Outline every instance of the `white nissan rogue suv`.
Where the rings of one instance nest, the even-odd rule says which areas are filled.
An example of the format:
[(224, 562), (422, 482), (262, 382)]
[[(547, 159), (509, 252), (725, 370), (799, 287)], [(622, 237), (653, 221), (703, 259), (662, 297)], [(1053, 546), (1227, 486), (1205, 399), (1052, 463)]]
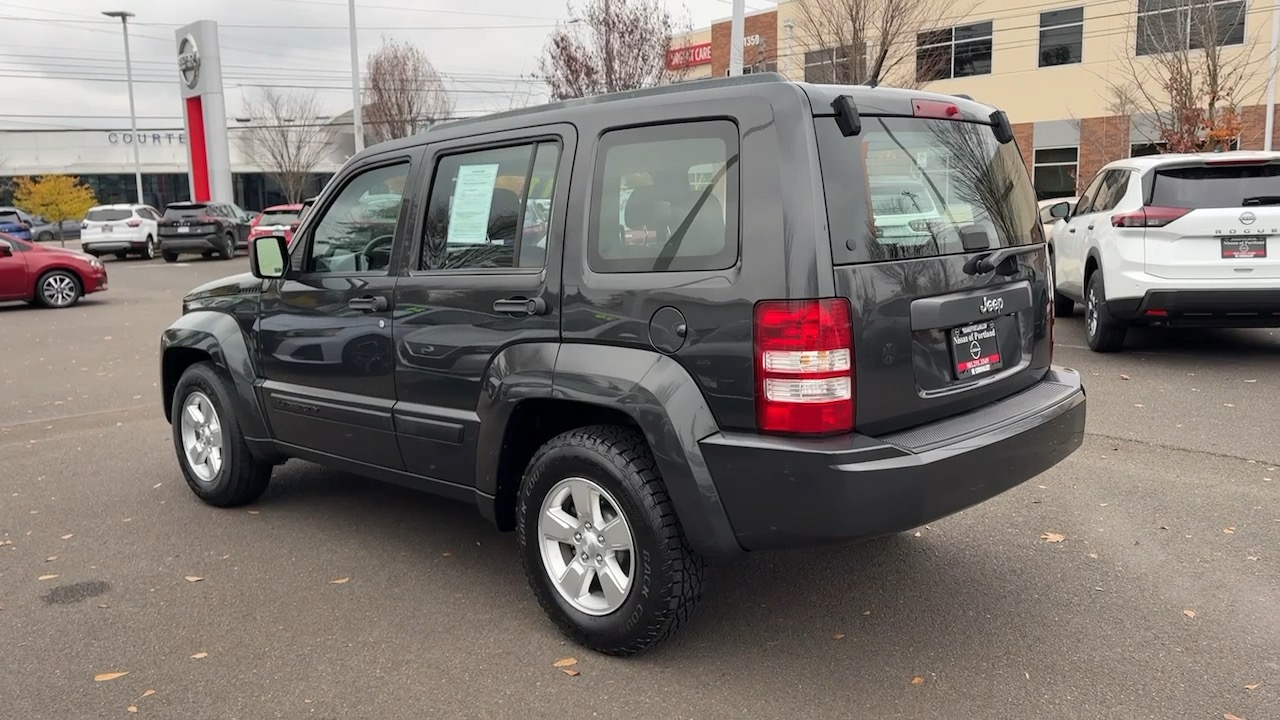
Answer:
[(1050, 215), (1066, 219), (1054, 226), (1051, 242), (1055, 264), (1055, 314), (1069, 316), (1076, 301), (1085, 303), (1086, 335), (1090, 348), (1101, 353), (1120, 350), (1130, 325), (1240, 327), (1280, 327), (1280, 152), (1225, 152), (1196, 154), (1166, 154), (1117, 160), (1103, 167), (1072, 208), (1065, 202), (1052, 206)]

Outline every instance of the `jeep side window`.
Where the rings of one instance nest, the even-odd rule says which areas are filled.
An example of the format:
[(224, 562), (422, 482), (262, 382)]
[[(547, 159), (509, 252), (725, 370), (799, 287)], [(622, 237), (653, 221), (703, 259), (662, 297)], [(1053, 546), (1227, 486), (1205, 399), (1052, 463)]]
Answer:
[[(310, 248), (304, 262), (305, 271), (313, 273), (346, 272), (385, 272), (390, 264), (391, 252), (400, 213), (402, 196), (410, 167), (407, 162), (367, 170), (351, 179), (312, 227)], [(373, 196), (377, 200), (371, 201), (365, 196)]]
[(589, 238), (588, 263), (593, 271), (607, 273), (722, 270), (733, 266), (738, 260), (739, 143), (737, 126), (729, 121), (709, 121), (626, 129), (606, 133), (599, 142), (592, 193), (592, 224), (597, 230)]
[(446, 155), (438, 161), (429, 198), (421, 252), (416, 269), (422, 271), (464, 270), (482, 268), (541, 268), (545, 264), (552, 198), (560, 153), (559, 143), (549, 141)]

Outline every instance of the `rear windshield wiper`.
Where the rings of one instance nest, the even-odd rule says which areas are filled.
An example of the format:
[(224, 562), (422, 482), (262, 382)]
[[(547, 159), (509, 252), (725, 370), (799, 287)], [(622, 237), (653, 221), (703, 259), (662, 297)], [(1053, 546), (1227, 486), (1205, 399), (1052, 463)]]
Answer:
[(1275, 205), (1280, 204), (1280, 195), (1263, 195), (1244, 198), (1242, 202), (1242, 206)]

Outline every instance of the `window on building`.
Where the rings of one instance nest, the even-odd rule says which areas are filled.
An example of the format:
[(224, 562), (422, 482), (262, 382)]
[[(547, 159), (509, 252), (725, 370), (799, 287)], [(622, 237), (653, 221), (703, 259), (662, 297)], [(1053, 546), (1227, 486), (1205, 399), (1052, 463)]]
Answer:
[[(751, 64), (744, 64), (742, 71), (743, 75), (763, 73), (777, 72), (777, 62), (772, 59), (767, 61), (762, 61)], [(729, 76), (731, 71), (726, 69), (725, 75)]]
[(1246, 4), (1243, 0), (1138, 0), (1137, 28), (1135, 53), (1140, 56), (1212, 47), (1244, 44)]
[(1039, 67), (1081, 63), (1082, 57), (1083, 7), (1071, 8), (1040, 13), (1039, 58)]
[(1033, 182), (1038, 200), (1074, 196), (1075, 192), (1079, 149), (1075, 147), (1060, 147), (1058, 148), (1038, 148), (1034, 151)]
[(416, 269), (422, 271), (444, 271), (480, 269), (541, 268), (545, 263), (554, 188), (561, 146), (555, 142), (537, 143), (468, 152), (446, 156), (439, 161), (428, 202), (428, 211), (419, 262)]
[(990, 74), (992, 70), (992, 22), (985, 22), (917, 33), (916, 74), (918, 82), (924, 82), (962, 77)]
[(841, 47), (836, 47), (805, 52), (805, 82), (824, 84), (849, 84), (853, 82), (852, 74), (848, 58), (849, 54), (847, 48)]
[(718, 270), (732, 267), (738, 258), (738, 131), (734, 124), (723, 120), (624, 129), (605, 133), (599, 144), (592, 197), (592, 223), (599, 230), (588, 238), (588, 262), (593, 271), (606, 273)]

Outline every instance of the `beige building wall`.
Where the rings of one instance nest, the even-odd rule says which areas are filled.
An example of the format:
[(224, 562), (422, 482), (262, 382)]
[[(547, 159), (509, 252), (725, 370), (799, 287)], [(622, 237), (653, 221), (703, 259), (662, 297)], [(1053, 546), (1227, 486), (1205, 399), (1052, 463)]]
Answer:
[[(992, 74), (928, 82), (926, 89), (949, 94), (962, 93), (1005, 110), (1014, 123), (1023, 123), (1110, 115), (1110, 83), (1122, 83), (1134, 77), (1127, 63), (1134, 59), (1136, 0), (1068, 0), (1057, 3), (1028, 3), (1024, 0), (985, 0), (965, 16), (940, 19), (937, 28), (989, 21), (993, 23)], [(1084, 8), (1082, 63), (1040, 68), (1039, 61), (1040, 12), (1077, 7)], [(1227, 51), (1228, 57), (1251, 53), (1256, 64), (1251, 85), (1254, 91), (1236, 99), (1242, 107), (1264, 103), (1270, 47), (1270, 5), (1249, 5), (1246, 10), (1245, 46)], [(778, 4), (779, 70), (793, 79), (804, 79), (803, 54), (807, 47), (798, 17), (800, 4), (809, 0), (789, 0)]]

